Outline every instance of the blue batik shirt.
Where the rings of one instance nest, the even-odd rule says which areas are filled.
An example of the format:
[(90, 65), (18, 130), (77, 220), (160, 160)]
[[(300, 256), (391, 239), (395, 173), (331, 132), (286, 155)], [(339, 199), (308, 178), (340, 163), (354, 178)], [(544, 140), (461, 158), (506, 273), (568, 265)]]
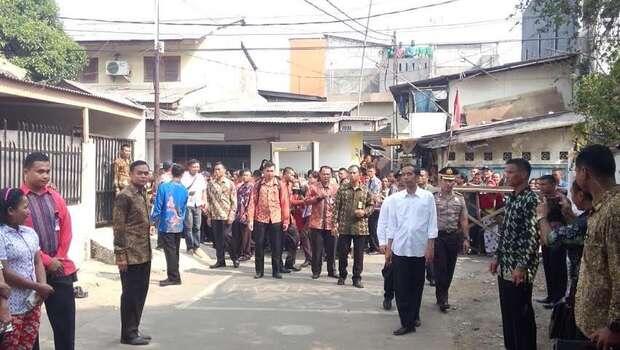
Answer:
[(155, 202), (153, 208), (152, 217), (153, 221), (157, 223), (159, 233), (181, 233), (184, 229), (184, 221), (188, 198), (189, 195), (187, 190), (179, 181), (171, 181), (162, 184), (158, 187)]

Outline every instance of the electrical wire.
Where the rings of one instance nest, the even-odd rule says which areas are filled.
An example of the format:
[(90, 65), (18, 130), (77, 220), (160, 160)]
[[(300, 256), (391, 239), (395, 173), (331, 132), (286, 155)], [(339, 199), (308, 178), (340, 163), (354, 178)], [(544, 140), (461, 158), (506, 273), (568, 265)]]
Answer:
[(387, 36), (391, 38), (390, 34), (383, 33), (366, 27), (361, 23), (356, 20), (350, 16), (344, 11), (337, 6), (331, 1), (329, 0), (325, 0), (326, 2), (343, 15), (347, 18), (351, 20), (358, 25), (366, 29), (371, 32), (381, 35)]
[[(341, 21), (341, 23), (352, 29), (365, 36), (365, 37), (369, 37), (375, 40), (387, 40), (373, 36), (369, 36), (368, 34), (361, 31), (357, 29), (348, 23), (318, 6), (309, 0), (302, 0), (306, 3), (325, 14), (337, 20)], [(349, 19), (354, 21), (354, 23), (360, 23), (355, 20), (347, 16)]]
[[(345, 22), (350, 22), (352, 19), (346, 19), (344, 20), (332, 20), (316, 21), (294, 22), (275, 22), (253, 23), (237, 24), (236, 26), (256, 27), (275, 26), (313, 25), (340, 23)], [(457, 2), (462, 0), (444, 0), (444, 1), (408, 8), (399, 10), (395, 10), (371, 15), (371, 18), (374, 18), (403, 13), (445, 5)], [(129, 24), (154, 24), (154, 21), (143, 21), (121, 20), (102, 19), (64, 16), (59, 16), (59, 18), (65, 20), (84, 21), (93, 22)], [(216, 27), (222, 25), (219, 23), (178, 22), (160, 22), (160, 25), (179, 26), (203, 26)], [(368, 17), (364, 16), (362, 17), (355, 17), (354, 20), (366, 19)]]

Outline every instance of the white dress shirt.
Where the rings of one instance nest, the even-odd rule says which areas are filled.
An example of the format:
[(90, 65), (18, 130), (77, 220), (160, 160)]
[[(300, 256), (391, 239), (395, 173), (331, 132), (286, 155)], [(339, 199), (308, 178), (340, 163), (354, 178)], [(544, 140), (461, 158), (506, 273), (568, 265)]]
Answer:
[(200, 172), (192, 176), (187, 170), (183, 175), (181, 179), (181, 184), (187, 189), (190, 194), (188, 198), (187, 207), (196, 207), (204, 205), (203, 200), (203, 193), (205, 192), (207, 184), (204, 177)]
[[(434, 197), (429, 191), (417, 188), (415, 194), (411, 195), (405, 190), (394, 194), (385, 201), (381, 209), (378, 226), (378, 234), (381, 245), (387, 244), (387, 240), (392, 239), (392, 252), (396, 255), (410, 257), (424, 257), (427, 246), (428, 240), (436, 238), (438, 234), (436, 207)], [(384, 232), (379, 234), (379, 228)]]

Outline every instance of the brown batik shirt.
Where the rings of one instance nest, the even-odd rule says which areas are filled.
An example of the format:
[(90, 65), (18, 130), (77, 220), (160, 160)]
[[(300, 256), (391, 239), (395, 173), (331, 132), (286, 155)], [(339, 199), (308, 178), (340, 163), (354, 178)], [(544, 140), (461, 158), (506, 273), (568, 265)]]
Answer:
[(150, 227), (149, 214), (149, 210), (147, 202), (145, 189), (139, 189), (131, 183), (116, 196), (113, 211), (114, 252), (116, 257), (117, 262), (126, 262), (130, 265), (145, 263), (151, 261)]
[(605, 327), (611, 322), (620, 319), (620, 185), (616, 185), (605, 193), (600, 199), (593, 204), (593, 210), (588, 220), (586, 238), (583, 251), (576, 294), (575, 315), (577, 325), (584, 334), (588, 336), (597, 330)]

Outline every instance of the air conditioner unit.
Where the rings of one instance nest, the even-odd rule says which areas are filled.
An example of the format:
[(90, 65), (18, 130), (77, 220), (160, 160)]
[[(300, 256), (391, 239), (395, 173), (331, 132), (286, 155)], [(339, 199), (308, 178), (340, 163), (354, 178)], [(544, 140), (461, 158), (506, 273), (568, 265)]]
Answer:
[(130, 67), (127, 61), (113, 60), (111, 61), (107, 61), (105, 66), (107, 75), (116, 76), (126, 76), (130, 74)]

